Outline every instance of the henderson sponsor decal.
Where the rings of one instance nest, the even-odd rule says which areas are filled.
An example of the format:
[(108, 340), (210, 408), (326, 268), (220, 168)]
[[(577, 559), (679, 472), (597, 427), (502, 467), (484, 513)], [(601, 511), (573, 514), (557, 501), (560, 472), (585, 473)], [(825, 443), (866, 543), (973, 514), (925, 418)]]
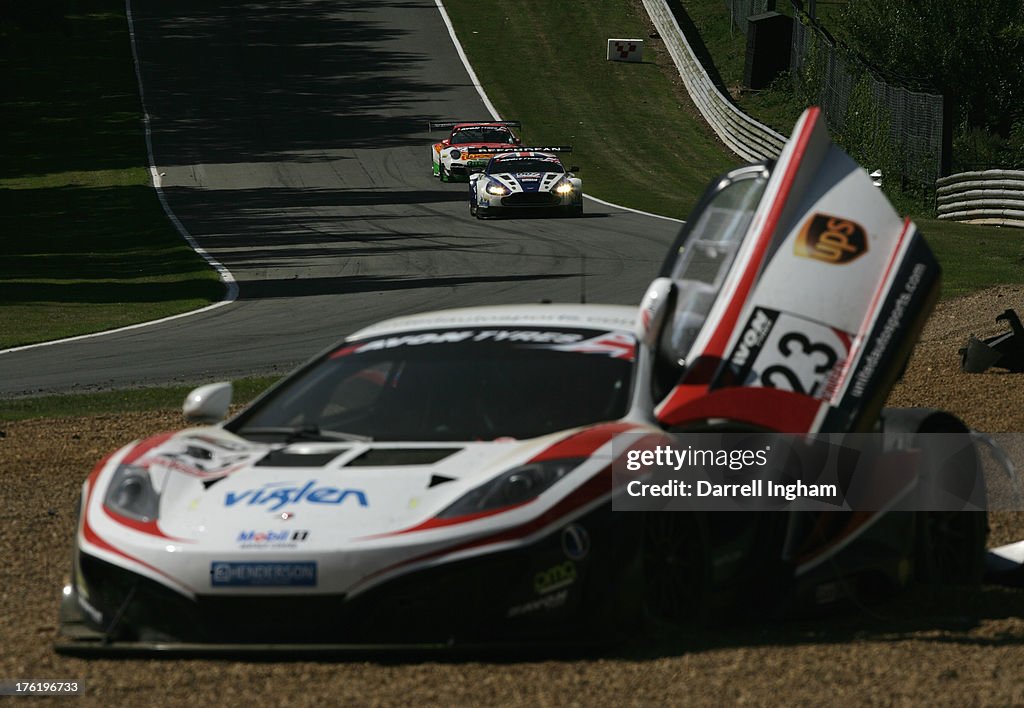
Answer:
[(317, 586), (317, 566), (315, 562), (239, 562), (215, 561), (211, 563), (211, 585), (216, 586), (262, 586), (266, 587), (297, 586)]

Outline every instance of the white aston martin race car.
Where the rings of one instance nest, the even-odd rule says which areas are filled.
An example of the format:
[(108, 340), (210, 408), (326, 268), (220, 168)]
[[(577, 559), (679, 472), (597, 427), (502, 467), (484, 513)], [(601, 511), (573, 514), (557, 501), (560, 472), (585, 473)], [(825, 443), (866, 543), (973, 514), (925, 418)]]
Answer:
[(566, 216), (581, 216), (583, 212), (583, 197), (582, 180), (572, 174), (580, 168), (574, 166), (567, 170), (557, 155), (572, 151), (568, 146), (552, 147), (524, 147), (512, 153), (495, 147), (488, 149), (493, 155), (482, 172), (470, 174), (469, 188), (470, 214), (482, 219), (506, 214), (523, 213), (556, 213)]
[[(723, 607), (774, 616), (800, 606), (827, 607), (901, 588), (914, 578), (971, 582), (980, 579), (987, 528), (984, 510), (892, 511), (918, 479), (912, 449), (922, 433), (963, 433), (967, 429), (951, 415), (934, 411), (880, 409), (930, 309), (940, 269), (912, 222), (900, 219), (864, 171), (830, 142), (817, 110), (809, 110), (776, 162), (741, 167), (715, 180), (691, 215), (638, 308), (606, 305), (529, 305), (459, 309), (393, 319), (357, 332), (316, 357), (225, 422), (231, 384), (201, 386), (186, 399), (185, 415), (202, 426), (132, 442), (100, 461), (83, 485), (71, 572), (61, 606), (61, 651), (426, 644), (430, 646), (634, 636), (646, 616), (680, 623)], [(900, 448), (866, 457), (883, 483), (871, 507), (785, 511), (615, 511), (626, 487), (615, 481), (628, 447), (683, 431), (726, 430), (791, 433), (801, 444), (810, 433), (895, 432)], [(970, 446), (951, 470), (971, 481), (979, 472)], [(512, 188), (496, 171), (479, 179)], [(513, 155), (509, 159), (552, 161), (550, 155)]]

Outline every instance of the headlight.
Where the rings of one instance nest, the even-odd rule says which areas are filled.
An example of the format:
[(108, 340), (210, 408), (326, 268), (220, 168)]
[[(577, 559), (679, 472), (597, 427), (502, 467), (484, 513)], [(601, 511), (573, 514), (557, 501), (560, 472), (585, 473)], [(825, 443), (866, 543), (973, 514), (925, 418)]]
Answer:
[(566, 180), (562, 182), (555, 188), (555, 192), (561, 195), (569, 194), (573, 191), (573, 187), (572, 183)]
[(461, 151), (458, 149), (452, 149), (449, 153), (449, 157), (454, 160), (457, 160), (461, 158)]
[(495, 196), (506, 196), (510, 191), (503, 185), (497, 182), (491, 181), (486, 185), (485, 190), (487, 193)]
[(438, 518), (450, 518), (472, 514), (524, 503), (535, 498), (583, 462), (587, 458), (573, 458), (532, 463), (511, 470), (470, 491), (439, 514)]
[(156, 519), (158, 515), (159, 495), (152, 486), (150, 475), (147, 469), (131, 465), (119, 465), (108, 487), (104, 503), (110, 509), (120, 514), (139, 521), (148, 522)]

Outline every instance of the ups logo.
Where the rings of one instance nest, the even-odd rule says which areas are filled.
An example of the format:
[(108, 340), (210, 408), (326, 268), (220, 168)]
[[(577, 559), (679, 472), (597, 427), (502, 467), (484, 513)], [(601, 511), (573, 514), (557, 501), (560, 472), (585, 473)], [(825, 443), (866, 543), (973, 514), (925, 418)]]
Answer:
[(862, 226), (854, 222), (838, 217), (829, 216), (824, 214), (816, 214), (806, 222), (797, 238), (794, 250), (796, 255), (815, 259), (833, 264), (845, 264), (857, 258), (868, 250), (866, 234)]

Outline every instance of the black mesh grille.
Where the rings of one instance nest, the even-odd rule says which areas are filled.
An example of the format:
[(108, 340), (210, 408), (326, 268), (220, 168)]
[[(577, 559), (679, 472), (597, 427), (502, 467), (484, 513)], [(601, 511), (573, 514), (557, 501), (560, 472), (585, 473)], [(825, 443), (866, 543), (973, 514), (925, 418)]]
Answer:
[(530, 193), (518, 193), (502, 198), (502, 206), (549, 206), (559, 204), (559, 199), (556, 195), (545, 192), (532, 192)]

